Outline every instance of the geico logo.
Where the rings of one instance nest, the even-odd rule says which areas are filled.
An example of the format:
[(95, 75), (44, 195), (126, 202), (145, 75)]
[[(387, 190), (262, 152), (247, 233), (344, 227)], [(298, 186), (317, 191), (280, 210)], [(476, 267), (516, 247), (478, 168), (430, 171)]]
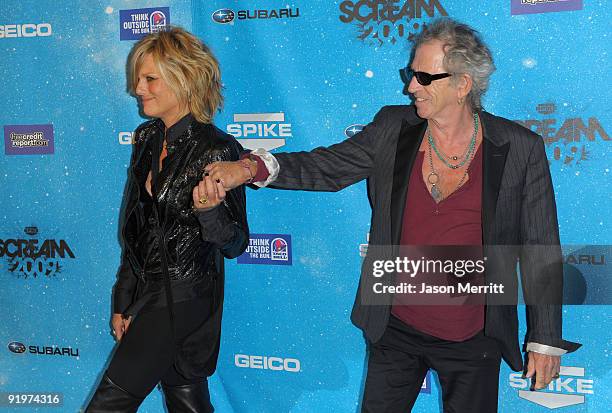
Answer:
[(48, 23), (41, 23), (39, 24), (26, 24), (0, 25), (0, 38), (28, 37), (44, 37), (52, 35), (52, 26)]
[(271, 136), (288, 137), (292, 137), (291, 124), (281, 123), (243, 123), (239, 124), (236, 123), (227, 125), (227, 132), (235, 137), (246, 137), (256, 135), (254, 136), (266, 137)]
[(235, 356), (235, 365), (238, 367), (260, 369), (266, 369), (278, 371), (299, 372), (301, 368), (299, 359), (274, 357), (237, 354)]
[(131, 132), (119, 132), (118, 136), (119, 144), (124, 145), (131, 145), (133, 142), (133, 133)]

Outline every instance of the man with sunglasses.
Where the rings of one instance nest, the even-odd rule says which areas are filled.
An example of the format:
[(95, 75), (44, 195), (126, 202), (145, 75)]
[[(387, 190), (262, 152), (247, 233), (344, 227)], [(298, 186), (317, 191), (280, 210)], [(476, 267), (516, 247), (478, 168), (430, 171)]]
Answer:
[[(542, 389), (559, 376), (561, 354), (576, 350), (580, 345), (562, 339), (561, 306), (562, 267), (554, 195), (542, 138), (521, 126), (483, 111), (481, 101), (494, 67), (490, 51), (472, 28), (446, 18), (432, 22), (416, 37), (410, 66), (400, 71), (407, 92), (411, 94), (415, 105), (384, 107), (363, 131), (336, 145), (307, 152), (270, 154), (261, 150), (254, 151), (238, 163), (218, 163), (207, 166), (207, 171), (229, 189), (247, 181), (289, 189), (336, 191), (366, 178), (372, 207), (370, 246), (412, 245), (428, 246), (469, 245), (485, 248), (492, 245), (519, 246), (487, 266), (487, 282), (506, 270), (509, 289), (517, 290), (516, 262), (519, 255), (523, 286), (527, 303), (528, 329), (525, 339), (526, 367), (519, 348), (517, 305), (493, 305), (493, 300), (472, 305), (417, 305), (403, 295), (390, 296), (387, 302), (372, 304), (367, 297), (372, 278), (370, 249), (362, 267), (360, 287), (352, 313), (352, 322), (363, 330), (369, 344), (368, 367), (361, 412), (407, 412), (413, 407), (428, 369), (438, 372), (445, 412), (496, 412), (500, 363), (502, 356), (514, 371), (524, 370), (534, 389)], [(536, 245), (548, 246), (546, 254), (539, 254)]]

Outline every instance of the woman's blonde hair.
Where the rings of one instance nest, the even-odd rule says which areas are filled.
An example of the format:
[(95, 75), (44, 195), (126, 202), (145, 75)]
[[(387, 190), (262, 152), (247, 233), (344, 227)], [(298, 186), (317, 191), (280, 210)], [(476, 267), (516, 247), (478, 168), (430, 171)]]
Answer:
[(172, 27), (162, 31), (152, 33), (144, 37), (135, 44), (128, 58), (128, 90), (134, 96), (138, 83), (138, 73), (142, 65), (145, 55), (150, 54), (162, 77), (169, 87), (176, 95), (180, 105), (188, 108), (190, 112), (200, 123), (211, 123), (215, 113), (222, 106), (223, 100), (221, 92), (221, 76), (218, 62), (211, 52), (209, 48), (193, 35), (180, 27)]

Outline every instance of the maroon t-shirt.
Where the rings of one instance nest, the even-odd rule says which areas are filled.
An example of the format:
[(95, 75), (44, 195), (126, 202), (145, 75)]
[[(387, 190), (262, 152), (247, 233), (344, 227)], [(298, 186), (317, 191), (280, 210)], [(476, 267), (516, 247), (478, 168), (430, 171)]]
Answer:
[[(418, 152), (411, 174), (403, 218), (401, 245), (482, 245), (481, 209), (482, 189), (482, 155), (479, 147), (468, 169), (469, 179), (464, 185), (438, 204), (434, 201), (422, 177), (422, 167), (425, 156), (424, 152)], [(484, 305), (400, 305), (401, 301), (396, 295), (392, 309), (392, 314), (407, 324), (424, 333), (443, 339), (453, 341), (463, 341), (471, 337), (484, 328)]]

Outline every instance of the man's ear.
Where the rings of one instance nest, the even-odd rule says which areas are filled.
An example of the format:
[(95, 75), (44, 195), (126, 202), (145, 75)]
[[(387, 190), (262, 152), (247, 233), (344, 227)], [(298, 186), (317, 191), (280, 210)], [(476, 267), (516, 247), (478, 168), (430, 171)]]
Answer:
[(473, 84), (472, 77), (468, 74), (461, 74), (456, 81), (457, 97), (459, 99), (464, 99), (468, 95), (472, 88)]

